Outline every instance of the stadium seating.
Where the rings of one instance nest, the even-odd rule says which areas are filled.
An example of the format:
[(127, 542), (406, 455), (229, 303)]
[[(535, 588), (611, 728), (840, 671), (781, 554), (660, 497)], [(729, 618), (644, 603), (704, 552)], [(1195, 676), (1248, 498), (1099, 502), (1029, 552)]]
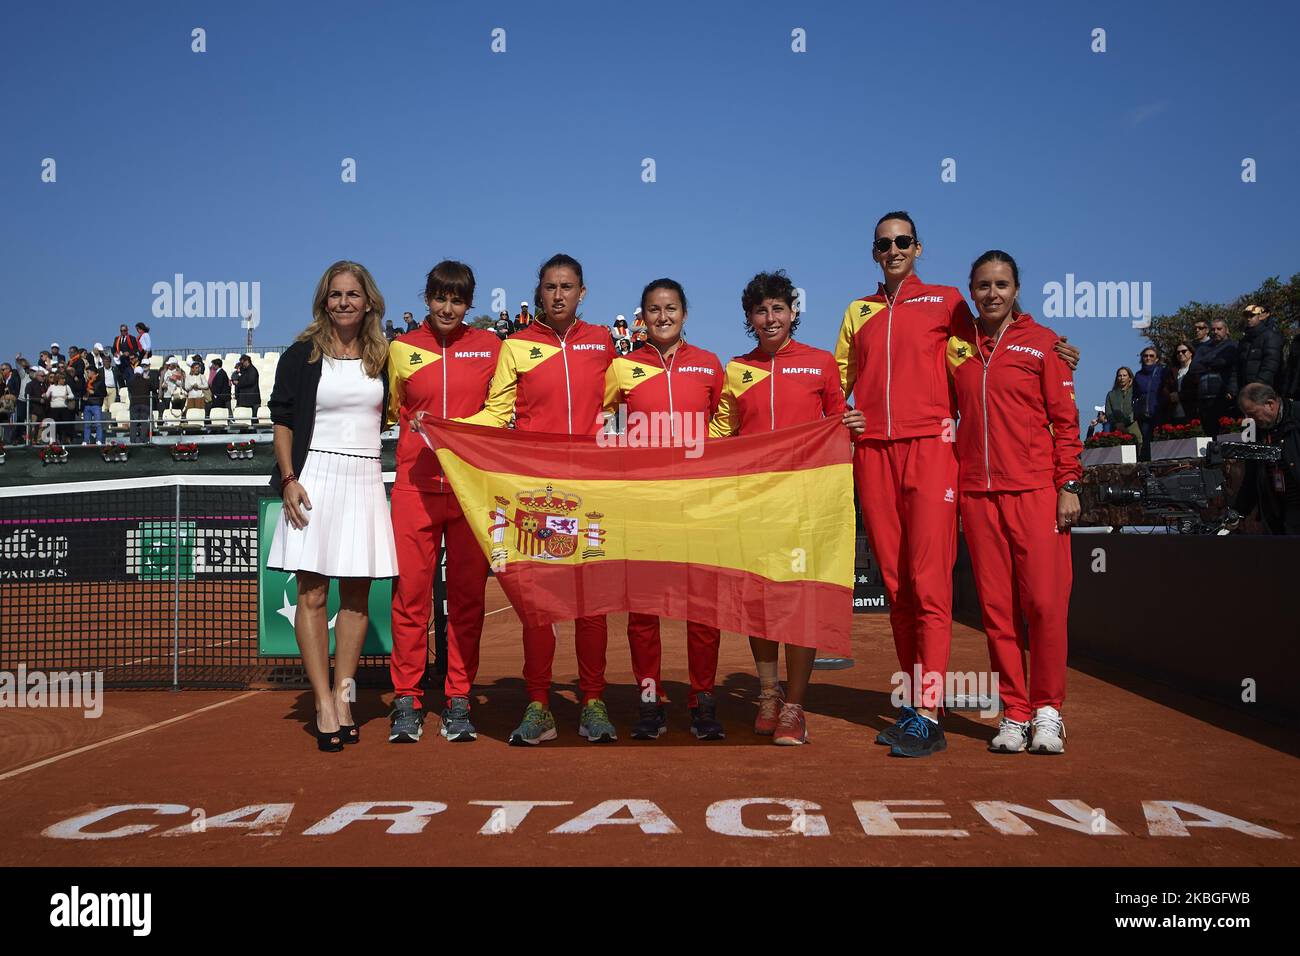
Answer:
[(271, 419), (269, 407), (264, 403), (257, 409), (255, 424), (262, 426), (269, 426), (273, 424)]
[(211, 430), (215, 432), (223, 432), (227, 430), (230, 418), (230, 409), (219, 406), (213, 406), (210, 412)]
[(189, 408), (184, 411), (184, 430), (188, 432), (195, 432), (202, 431), (206, 424), (206, 418), (204, 410), (200, 408)]
[(114, 424), (113, 426), (116, 431), (129, 433), (129, 407), (126, 403), (120, 402), (115, 402), (110, 405), (109, 411), (109, 415)]
[(182, 429), (183, 425), (181, 410), (169, 407), (162, 410), (161, 421), (161, 429), (173, 433), (178, 432)]
[(252, 412), (250, 408), (243, 406), (239, 406), (233, 410), (231, 418), (231, 426), (232, 430), (241, 430), (245, 431), (249, 430), (253, 427)]

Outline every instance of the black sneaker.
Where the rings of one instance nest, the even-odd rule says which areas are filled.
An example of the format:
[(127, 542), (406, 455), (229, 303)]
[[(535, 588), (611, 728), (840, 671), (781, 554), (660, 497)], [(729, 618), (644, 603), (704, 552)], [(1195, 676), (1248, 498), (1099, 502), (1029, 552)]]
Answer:
[(394, 700), (393, 709), (390, 713), (390, 731), (389, 742), (400, 743), (417, 743), (423, 733), (424, 711), (414, 706), (415, 697), (403, 696)]
[(912, 757), (924, 757), (947, 748), (946, 739), (940, 724), (915, 712), (904, 724), (899, 739), (891, 748), (891, 756)]
[(447, 706), (441, 714), (440, 725), (440, 734), (450, 742), (467, 742), (476, 740), (476, 730), (469, 718), (470, 709), (468, 699), (464, 697), (453, 697), (448, 700)]
[(716, 719), (716, 699), (712, 693), (702, 692), (697, 695), (697, 702), (695, 707), (691, 708), (691, 732), (697, 739), (710, 741), (726, 739), (723, 725)]
[(663, 705), (659, 703), (650, 703), (642, 702), (639, 707), (639, 716), (631, 731), (631, 739), (644, 740), (654, 740), (667, 731), (665, 713)]
[(903, 706), (900, 711), (895, 723), (878, 733), (874, 743), (891, 747), (897, 743), (902, 734), (903, 726), (909, 718), (917, 714), (911, 706)]

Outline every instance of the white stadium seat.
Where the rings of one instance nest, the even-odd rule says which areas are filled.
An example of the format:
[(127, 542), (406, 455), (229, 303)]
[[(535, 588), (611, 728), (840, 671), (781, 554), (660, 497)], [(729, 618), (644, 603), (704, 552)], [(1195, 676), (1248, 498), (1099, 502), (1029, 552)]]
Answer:
[(233, 411), (231, 418), (231, 422), (232, 428), (247, 430), (252, 427), (252, 410), (245, 406), (238, 406)]
[(148, 365), (151, 370), (161, 370), (164, 363), (164, 358), (160, 355), (152, 355), (148, 360)]
[(211, 430), (216, 431), (226, 431), (228, 426), (230, 415), (229, 409), (214, 405), (210, 411)]
[(271, 419), (269, 407), (264, 402), (257, 410), (257, 418), (256, 423), (260, 425), (269, 426), (273, 424)]
[(227, 353), (223, 358), (223, 367), (227, 372), (228, 374), (234, 369), (238, 362), (240, 356), (239, 353)]
[(182, 426), (182, 421), (181, 410), (170, 407), (163, 409), (162, 418), (162, 426), (165, 430), (174, 432), (180, 430)]
[(185, 422), (184, 427), (186, 431), (200, 431), (205, 427), (206, 421), (204, 410), (200, 408), (190, 408), (185, 410), (184, 415)]
[(205, 366), (208, 366), (213, 360), (223, 357), (216, 353), (207, 353), (204, 358)]
[(114, 421), (117, 431), (129, 432), (129, 407), (126, 403), (120, 402), (115, 402), (110, 405), (109, 412), (110, 418)]

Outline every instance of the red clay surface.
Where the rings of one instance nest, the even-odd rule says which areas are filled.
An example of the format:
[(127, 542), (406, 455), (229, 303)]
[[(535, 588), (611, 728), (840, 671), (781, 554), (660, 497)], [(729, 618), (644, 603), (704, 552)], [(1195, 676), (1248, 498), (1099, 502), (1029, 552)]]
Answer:
[[(474, 714), (481, 738), (472, 744), (448, 745), (431, 718), (421, 743), (404, 747), (386, 743), (388, 695), (361, 691), (362, 742), (340, 754), (320, 754), (305, 727), (312, 710), (310, 693), (295, 691), (108, 691), (103, 716), (95, 721), (69, 710), (0, 709), (0, 865), (261, 865), (518, 864), (1101, 865), (1294, 865), (1300, 861), (1300, 735), (1152, 685), (1120, 677), (1123, 687), (1071, 670), (1067, 705), (1068, 751), (1063, 757), (995, 756), (985, 750), (994, 723), (972, 714), (949, 715), (947, 752), (922, 760), (893, 759), (871, 739), (887, 723), (889, 679), (896, 665), (885, 616), (855, 616), (853, 669), (816, 673), (808, 702), (812, 746), (779, 749), (750, 731), (756, 683), (746, 641), (725, 634), (719, 673), (720, 714), (730, 735), (723, 743), (698, 743), (686, 731), (684, 627), (665, 621), (665, 677), (671, 697), (670, 732), (655, 743), (626, 739), (637, 706), (621, 616), (610, 617), (609, 705), (624, 740), (595, 746), (577, 738), (576, 669), (569, 629), (561, 628), (553, 703), (561, 739), (535, 748), (511, 748), (504, 742), (525, 705), (518, 623), (493, 581)], [(1003, 800), (1062, 818), (1049, 800), (1072, 800), (1096, 809), (1124, 836), (1079, 832), (1023, 815), (1034, 836), (1002, 833), (972, 803)], [(389, 833), (389, 821), (360, 820), (328, 836), (303, 833), (348, 803), (430, 801), (446, 805), (413, 833)], [(1151, 834), (1142, 801), (1193, 804), (1277, 833), (1279, 838), (1193, 825), (1181, 836)], [(768, 838), (716, 833), (707, 820), (710, 804), (748, 798), (805, 800), (802, 836), (768, 815), (792, 812), (789, 807), (750, 805), (738, 814), (752, 830), (787, 831)], [(963, 830), (968, 836), (867, 835), (853, 801), (942, 801), (928, 806), (893, 805), (894, 813), (931, 812), (948, 817), (898, 820), (899, 828)], [(152, 832), (104, 839), (60, 839), (41, 831), (95, 809), (138, 803), (177, 804), (172, 816), (132, 809), (83, 828), (87, 836), (131, 825), (153, 825)], [(293, 804), (278, 836), (213, 826), (196, 833), (195, 809), (210, 819), (248, 805)], [(631, 801), (656, 834), (627, 823), (599, 825), (582, 834), (551, 831), (606, 801)], [(480, 834), (493, 809), (469, 801), (569, 801), (563, 806), (536, 806), (512, 832)], [(952, 669), (981, 670), (988, 665), (982, 633), (956, 627)], [(27, 770), (43, 760), (144, 728), (142, 732)], [(183, 835), (163, 839), (158, 833), (175, 826)]]

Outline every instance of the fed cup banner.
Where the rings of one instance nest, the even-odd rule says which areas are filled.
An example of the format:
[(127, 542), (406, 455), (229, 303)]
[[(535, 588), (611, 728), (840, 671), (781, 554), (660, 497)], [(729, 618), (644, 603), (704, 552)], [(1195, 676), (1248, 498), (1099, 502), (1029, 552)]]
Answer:
[[(260, 500), (258, 524), (258, 651), (261, 656), (296, 657), (300, 655), (294, 632), (294, 624), (297, 608), (297, 588), (295, 575), (267, 568), (267, 559), (274, 530), (280, 519), (282, 502), (279, 498), (267, 497)], [(372, 582), (369, 597), (369, 626), (362, 651), (363, 655), (389, 655), (392, 649), (391, 624), (392, 582), (386, 578)], [(334, 625), (337, 620), (340, 604), (337, 581), (331, 579), (326, 613), (330, 631), (330, 653), (334, 651)]]

